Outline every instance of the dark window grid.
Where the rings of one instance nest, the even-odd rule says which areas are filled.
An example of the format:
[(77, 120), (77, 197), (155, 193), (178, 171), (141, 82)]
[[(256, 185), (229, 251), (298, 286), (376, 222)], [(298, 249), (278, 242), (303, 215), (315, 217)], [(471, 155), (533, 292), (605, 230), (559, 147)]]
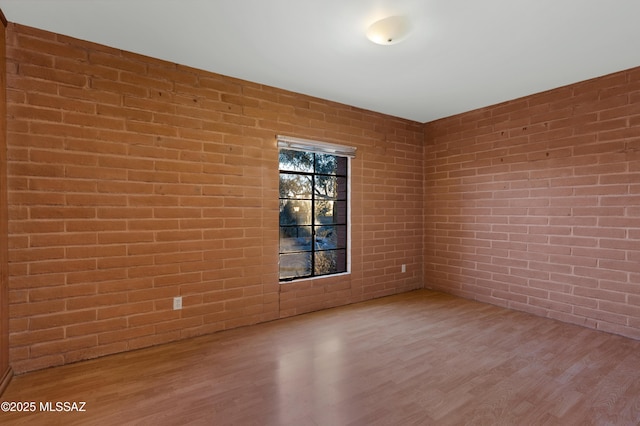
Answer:
[[(340, 187), (338, 189), (336, 198), (324, 199), (321, 200), (338, 201), (347, 202), (347, 174), (337, 173), (327, 174), (311, 172), (280, 170), (280, 174), (307, 176), (311, 178), (312, 185), (311, 198), (301, 198), (279, 197), (279, 200), (311, 201), (311, 223), (302, 225), (280, 225), (280, 228), (297, 228), (301, 226), (310, 226), (312, 231), (310, 250), (290, 251), (284, 253), (279, 251), (279, 254), (311, 253), (311, 266), (309, 275), (287, 278), (281, 281), (288, 281), (301, 278), (306, 278), (315, 276), (328, 275), (330, 274), (315, 274), (316, 255), (317, 252), (337, 252), (346, 250), (346, 239), (344, 246), (340, 246), (333, 249), (316, 249), (316, 229), (325, 225), (315, 225), (315, 202), (316, 198), (315, 185), (315, 176), (321, 176), (341, 178), (345, 178), (344, 188)], [(332, 223), (331, 226), (347, 226), (346, 220), (345, 222)], [(347, 211), (348, 205), (345, 205), (344, 220), (348, 217)], [(314, 157), (314, 169), (316, 168)]]

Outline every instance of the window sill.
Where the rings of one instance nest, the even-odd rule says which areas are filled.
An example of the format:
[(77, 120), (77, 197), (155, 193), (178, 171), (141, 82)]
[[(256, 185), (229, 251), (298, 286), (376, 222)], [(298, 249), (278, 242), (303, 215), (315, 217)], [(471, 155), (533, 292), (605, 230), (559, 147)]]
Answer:
[(281, 280), (280, 279), (279, 284), (284, 285), (302, 282), (317, 280), (321, 279), (325, 279), (344, 276), (350, 275), (352, 273), (349, 271), (346, 272), (333, 274), (317, 276), (290, 280)]

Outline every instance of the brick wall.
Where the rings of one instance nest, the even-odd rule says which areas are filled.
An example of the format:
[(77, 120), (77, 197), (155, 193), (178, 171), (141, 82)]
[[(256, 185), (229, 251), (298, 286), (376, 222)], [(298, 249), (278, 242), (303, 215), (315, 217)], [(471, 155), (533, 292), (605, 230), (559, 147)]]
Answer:
[(6, 137), (6, 69), (5, 51), (6, 27), (7, 21), (0, 10), (0, 395), (11, 378), (11, 371), (9, 361), (9, 316), (8, 289), (9, 285), (8, 272), (8, 248), (7, 244), (8, 234), (7, 171), (7, 163), (6, 152), (7, 148)]
[[(10, 23), (7, 32), (10, 307), (11, 364), (17, 373), (47, 367), (418, 288), (422, 286), (423, 125), (129, 53)], [(278, 171), (276, 133), (356, 146), (359, 152), (352, 164), (352, 275), (278, 285)], [(183, 310), (172, 311), (172, 297), (183, 295)], [(407, 265), (407, 273), (400, 273), (402, 263)]]
[(640, 67), (429, 123), (425, 129), (425, 286), (465, 297), (640, 339)]

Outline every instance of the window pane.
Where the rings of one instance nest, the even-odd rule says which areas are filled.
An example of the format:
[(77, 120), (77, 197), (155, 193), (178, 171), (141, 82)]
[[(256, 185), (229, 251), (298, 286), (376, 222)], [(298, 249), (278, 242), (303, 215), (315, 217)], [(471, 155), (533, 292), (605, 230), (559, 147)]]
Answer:
[(295, 200), (280, 200), (280, 208), (279, 221), (280, 225), (312, 225), (311, 216), (312, 218), (311, 209), (311, 201)]
[(311, 252), (306, 252), (304, 253), (284, 254), (280, 254), (280, 271), (279, 275), (280, 279), (285, 279), (290, 278), (307, 276), (311, 275)]
[(308, 172), (312, 174), (314, 165), (314, 154), (309, 152), (305, 152), (289, 150), (280, 150), (279, 157), (279, 169), (287, 171)]
[(284, 253), (302, 251), (309, 251), (313, 248), (311, 246), (312, 238), (312, 230), (310, 226), (294, 226), (288, 227), (280, 227), (280, 253)]
[(348, 158), (346, 157), (336, 157), (336, 175), (343, 176), (347, 177), (347, 172)]
[(343, 226), (322, 226), (316, 227), (315, 234), (315, 248), (318, 250), (324, 250), (340, 248), (346, 248), (346, 226), (342, 225)]
[(338, 161), (336, 156), (328, 154), (316, 154), (315, 173), (332, 175), (336, 174), (337, 165)]
[(347, 205), (346, 201), (316, 201), (315, 206), (315, 225), (346, 224), (347, 218)]
[(315, 209), (315, 219), (314, 221), (316, 225), (334, 224), (333, 217), (334, 201), (316, 201), (314, 205)]
[(347, 200), (347, 178), (345, 177), (338, 177), (336, 180), (337, 186), (336, 193), (337, 191), (336, 199), (341, 200)]
[(342, 177), (329, 176), (319, 175), (321, 176), (315, 175), (314, 188), (316, 199), (339, 199), (346, 200), (347, 191), (346, 190), (346, 178)]
[(317, 153), (316, 158), (315, 173), (322, 174), (334, 175), (347, 176), (347, 169), (348, 159), (345, 157), (336, 156), (328, 154), (321, 154)]
[(346, 272), (346, 250), (332, 250), (330, 251), (324, 251), (316, 252), (314, 272), (317, 275), (322, 275), (334, 273)]
[(311, 199), (312, 184), (311, 183), (311, 177), (309, 176), (293, 174), (281, 173), (280, 175), (279, 188), (280, 198)]

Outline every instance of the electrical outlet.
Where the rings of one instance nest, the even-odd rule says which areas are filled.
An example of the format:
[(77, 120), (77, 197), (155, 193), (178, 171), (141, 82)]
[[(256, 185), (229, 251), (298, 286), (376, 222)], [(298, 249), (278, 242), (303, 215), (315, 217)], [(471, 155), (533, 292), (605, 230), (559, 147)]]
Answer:
[(401, 268), (401, 272), (404, 273), (406, 273), (406, 264), (402, 264)]
[(174, 310), (178, 310), (182, 309), (182, 297), (180, 296), (178, 296), (173, 298), (173, 308)]

